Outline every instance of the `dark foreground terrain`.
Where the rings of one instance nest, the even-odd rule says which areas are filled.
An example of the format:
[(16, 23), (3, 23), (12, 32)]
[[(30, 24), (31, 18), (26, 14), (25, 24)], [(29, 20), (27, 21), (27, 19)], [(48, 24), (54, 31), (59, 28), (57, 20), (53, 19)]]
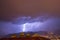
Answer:
[[(23, 32), (19, 33), (11, 34), (5, 36), (2, 38), (0, 40), (51, 40), (49, 38), (41, 37), (40, 34), (43, 34), (43, 32), (39, 33), (35, 32), (30, 32), (26, 33), (25, 31), (25, 33)], [(44, 32), (45, 35), (47, 33), (45, 32)]]

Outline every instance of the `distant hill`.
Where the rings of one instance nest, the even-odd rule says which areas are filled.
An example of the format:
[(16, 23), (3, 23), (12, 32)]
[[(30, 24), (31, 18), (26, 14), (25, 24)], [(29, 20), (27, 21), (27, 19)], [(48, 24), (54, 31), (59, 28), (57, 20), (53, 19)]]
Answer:
[[(25, 35), (28, 34), (32, 35), (36, 33), (42, 35), (47, 35), (49, 33), (45, 31), (39, 31), (37, 32), (24, 32)], [(19, 33), (9, 34), (2, 37), (6, 38), (10, 38), (12, 35), (16, 35), (18, 38), (21, 32)]]
[[(41, 34), (39, 35), (44, 35), (49, 34), (47, 32), (43, 31), (40, 31), (36, 32), (24, 32), (25, 35), (28, 34), (32, 35), (36, 33)], [(19, 33), (9, 34), (4, 36), (4, 38), (9, 38), (13, 35), (16, 34), (14, 35), (19, 36), (21, 32)]]

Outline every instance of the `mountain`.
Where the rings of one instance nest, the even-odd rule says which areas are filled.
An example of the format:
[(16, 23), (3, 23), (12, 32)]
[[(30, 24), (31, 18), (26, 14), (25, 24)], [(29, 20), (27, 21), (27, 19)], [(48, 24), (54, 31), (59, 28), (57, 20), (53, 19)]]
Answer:
[[(42, 35), (44, 35), (49, 34), (47, 32), (43, 31), (39, 31), (37, 32), (24, 32), (25, 35), (28, 34), (32, 35), (36, 33)], [(23, 33), (21, 32), (19, 33), (9, 34), (4, 36), (4, 38), (9, 38), (13, 35), (17, 35), (15, 36), (19, 37), (20, 33)]]

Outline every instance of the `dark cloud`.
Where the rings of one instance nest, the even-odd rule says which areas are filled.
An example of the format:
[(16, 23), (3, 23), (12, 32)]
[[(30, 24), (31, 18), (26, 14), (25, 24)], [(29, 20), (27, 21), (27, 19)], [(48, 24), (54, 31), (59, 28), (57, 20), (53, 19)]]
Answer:
[(7, 20), (7, 21), (15, 19), (16, 17), (23, 16), (33, 16), (33, 17), (47, 14), (50, 16), (55, 16), (59, 17), (60, 15), (60, 0), (0, 0), (1, 4), (0, 9), (1, 10), (0, 15), (0, 20)]

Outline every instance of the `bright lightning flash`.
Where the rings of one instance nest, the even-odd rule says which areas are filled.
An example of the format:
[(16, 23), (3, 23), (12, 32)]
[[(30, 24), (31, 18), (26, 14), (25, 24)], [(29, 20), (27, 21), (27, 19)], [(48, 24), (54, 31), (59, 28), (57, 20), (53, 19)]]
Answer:
[(23, 32), (25, 32), (25, 30), (26, 24), (23, 24)]

